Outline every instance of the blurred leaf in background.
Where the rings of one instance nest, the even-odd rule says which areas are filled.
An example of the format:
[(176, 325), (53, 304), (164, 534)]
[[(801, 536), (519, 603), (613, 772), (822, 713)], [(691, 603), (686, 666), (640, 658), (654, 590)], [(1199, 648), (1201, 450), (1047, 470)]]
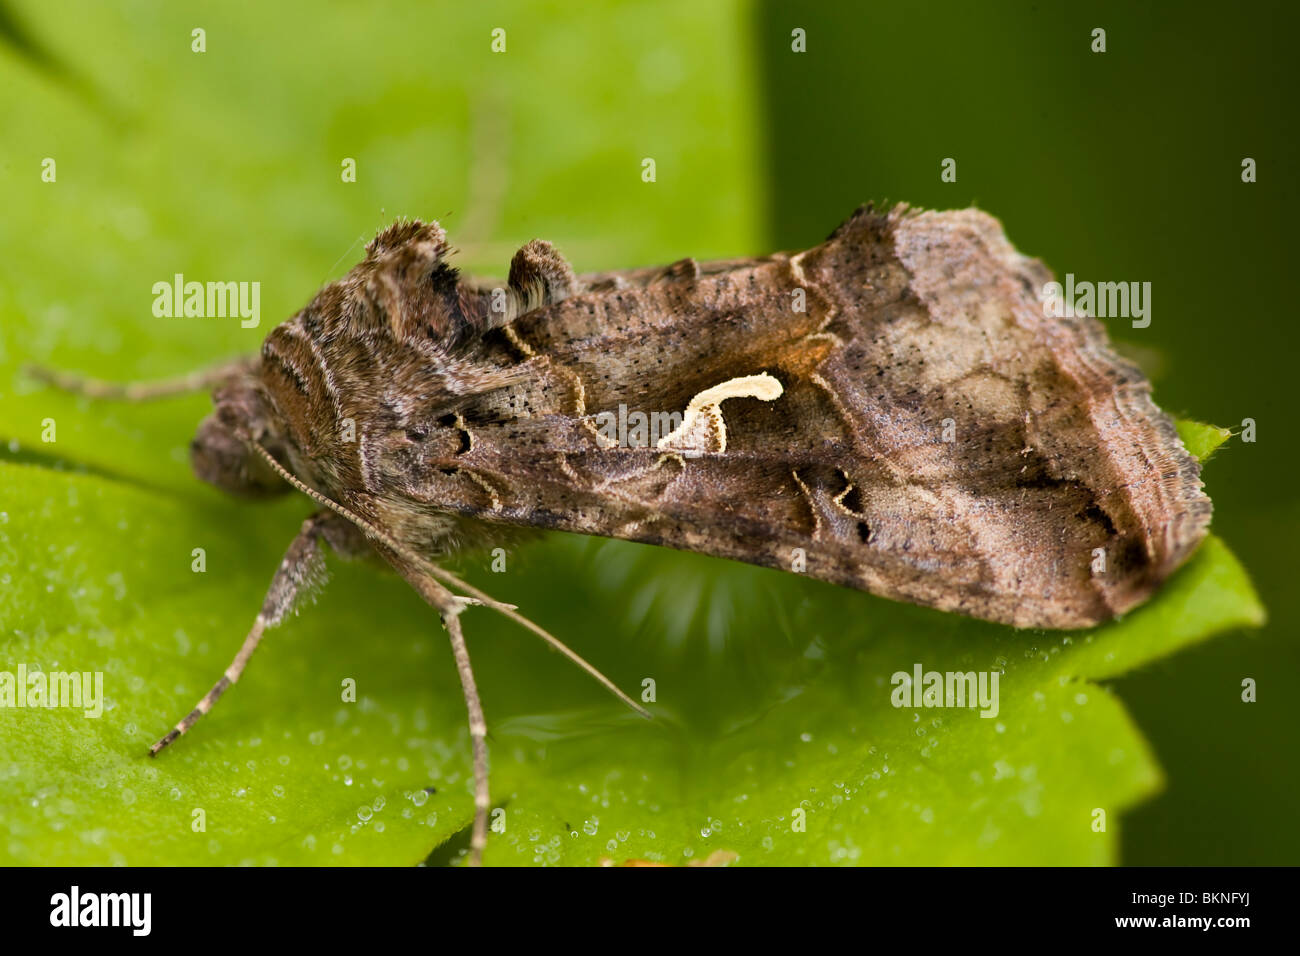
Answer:
[[(763, 77), (775, 247), (798, 247), (825, 235), (825, 224), (862, 199), (885, 197), (939, 209), (978, 205), (999, 217), (1013, 243), (1057, 272), (1095, 281), (1151, 281), (1152, 324), (1140, 330), (1110, 319), (1108, 332), (1154, 378), (1156, 401), (1171, 414), (1216, 422), (1240, 433), (1249, 417), (1257, 426), (1256, 442), (1235, 439), (1216, 456), (1211, 473), (1215, 531), (1237, 549), (1259, 585), (1271, 624), (1250, 640), (1216, 641), (1119, 681), (1116, 688), (1149, 734), (1169, 773), (1166, 793), (1134, 813), (1126, 830), (1124, 861), (1136, 864), (1294, 864), (1300, 857), (1300, 823), (1291, 809), (1300, 783), (1300, 744), (1287, 729), (1300, 725), (1300, 698), (1274, 678), (1300, 672), (1300, 601), (1288, 552), (1300, 533), (1300, 503), (1295, 486), (1300, 446), (1289, 433), (1295, 418), (1293, 357), (1299, 344), (1289, 296), (1277, 294), (1296, 257), (1295, 222), (1300, 215), (1295, 124), (1279, 120), (1293, 113), (1300, 65), (1292, 50), (1300, 6), (1269, 0), (1234, 13), (1206, 0), (1141, 4), (1112, 0), (1083, 4), (1008, 0), (866, 4), (835, 0), (800, 7), (764, 0), (758, 12), (758, 48)], [(1242, 703), (1242, 681), (1259, 681), (1257, 703)], [(791, 31), (804, 30), (806, 53), (791, 52)], [(941, 162), (956, 160), (956, 182), (941, 181)], [(1242, 180), (1244, 159), (1256, 160), (1256, 182)], [(1106, 52), (1093, 52), (1096, 29), (1105, 30)]]

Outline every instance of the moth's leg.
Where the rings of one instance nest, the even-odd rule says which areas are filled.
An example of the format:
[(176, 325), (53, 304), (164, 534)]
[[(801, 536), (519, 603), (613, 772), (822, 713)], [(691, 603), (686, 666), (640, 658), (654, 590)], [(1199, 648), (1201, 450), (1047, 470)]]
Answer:
[[(248, 444), (289, 484), (327, 507), (350, 527), (319, 524), (319, 532), (327, 537), (332, 547), (374, 547), (440, 615), (449, 635), (468, 711), (473, 754), (475, 785), (475, 811), (471, 843), (470, 866), (478, 866), (486, 843), (487, 813), (490, 803), (485, 720), (459, 622), (459, 615), (470, 604), (486, 602), (456, 595), (441, 584), (430, 570), (433, 566), (376, 525), (308, 486), (282, 466), (264, 447), (247, 437)], [(201, 705), (166, 739), (156, 744), (156, 750), (183, 732), (209, 708)], [(235, 661), (246, 660), (260, 639), (260, 630), (256, 625)], [(308, 522), (294, 543), (306, 537), (314, 543), (315, 534), (308, 534)], [(224, 688), (220, 681), (209, 695), (214, 700)], [(269, 604), (276, 585), (274, 581), (267, 600)], [(369, 540), (369, 545), (362, 544), (362, 535)], [(281, 571), (290, 563), (288, 555)]]
[(572, 267), (553, 245), (547, 241), (535, 239), (520, 248), (513, 257), (510, 268), (508, 282), (511, 288), (522, 297), (521, 313), (562, 301), (575, 293), (576, 281)]
[(238, 680), (266, 630), (279, 624), (293, 608), (297, 599), (323, 580), (324, 568), (319, 539), (326, 536), (332, 544), (340, 538), (331, 532), (331, 524), (340, 521), (334, 514), (321, 513), (307, 519), (290, 545), (272, 580), (262, 607), (241, 647), (226, 671), (189, 714), (150, 748), (150, 755), (155, 756), (165, 747), (190, 729), (204, 714), (208, 713), (225, 691)]
[(26, 366), (25, 371), (31, 377), (64, 391), (93, 398), (141, 402), (206, 390), (233, 376), (251, 371), (257, 365), (258, 357), (252, 356), (233, 360), (173, 378), (150, 382), (118, 383), (80, 376), (32, 365)]
[(439, 612), (450, 639), (467, 709), (472, 749), (475, 786), (475, 810), (471, 834), (469, 866), (480, 866), (483, 851), (486, 845), (488, 816), (490, 805), (489, 772), (486, 723), (458, 616), (467, 604), (465, 599), (454, 596), (427, 572), (390, 553), (389, 560), (410, 585), (433, 607)]
[(429, 572), (443, 584), (461, 591), (482, 605), (496, 611), (534, 633), (554, 650), (560, 653), (593, 678), (632, 710), (645, 719), (652, 719), (651, 713), (627, 695), (594, 666), (533, 621), (518, 613), (515, 606), (502, 604), (487, 594), (440, 567), (429, 565)]

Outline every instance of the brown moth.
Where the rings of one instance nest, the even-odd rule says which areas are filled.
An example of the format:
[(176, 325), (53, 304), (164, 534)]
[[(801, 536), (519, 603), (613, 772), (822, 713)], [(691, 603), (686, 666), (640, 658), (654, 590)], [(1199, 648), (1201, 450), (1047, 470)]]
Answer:
[[(243, 647), (216, 686), (152, 753), (187, 730), (240, 674), (265, 630), (281, 621), (316, 573), (322, 540), (343, 556), (381, 555), (439, 612), (450, 635), (468, 706), (477, 788), (470, 862), (481, 858), (489, 806), (485, 725), (458, 621), (466, 604), (481, 603), (510, 615), (595, 672), (541, 629), (437, 566), (443, 555), (524, 529), (556, 529), (664, 545), (803, 573), (879, 595), (1027, 628), (1085, 628), (1143, 602), (1198, 547), (1211, 516), (1198, 471), (1139, 370), (1114, 354), (1098, 321), (1046, 316), (1039, 294), (1051, 273), (1013, 250), (996, 219), (974, 210), (941, 213), (861, 208), (822, 244), (797, 254), (577, 276), (549, 242), (532, 241), (517, 252), (503, 287), (463, 280), (447, 260), (452, 248), (437, 223), (398, 222), (368, 244), (365, 259), (268, 336), (259, 356), (173, 383), (118, 388), (50, 375), (57, 384), (95, 394), (147, 398), (215, 383), (214, 408), (191, 447), (197, 476), (237, 495), (255, 497), (297, 488), (323, 505), (292, 542)], [(601, 425), (628, 408), (669, 417), (664, 434), (621, 441)]]

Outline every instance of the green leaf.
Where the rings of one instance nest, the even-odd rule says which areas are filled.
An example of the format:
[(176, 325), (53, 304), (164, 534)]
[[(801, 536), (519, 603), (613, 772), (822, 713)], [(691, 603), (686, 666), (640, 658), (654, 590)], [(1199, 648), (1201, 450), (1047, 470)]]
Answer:
[(1179, 436), (1189, 453), (1202, 462), (1207, 461), (1214, 452), (1233, 435), (1231, 430), (1189, 420), (1181, 420), (1176, 423)]
[[(583, 619), (609, 622), (610, 631), (669, 635), (687, 621), (685, 644), (700, 647), (722, 634), (760, 647), (724, 648), (704, 661), (685, 648), (646, 657), (641, 673), (656, 679), (658, 722), (647, 726), (630, 717), (596, 733), (585, 721), (569, 728), (559, 717), (520, 717), (508, 722), (510, 733), (528, 739), (496, 775), (509, 794), (509, 828), (490, 842), (490, 862), (588, 863), (635, 858), (680, 863), (723, 849), (739, 854), (738, 864), (1090, 864), (1114, 862), (1120, 813), (1160, 787), (1159, 768), (1117, 698), (1090, 679), (1112, 676), (1229, 628), (1259, 625), (1264, 615), (1244, 571), (1222, 543), (1212, 537), (1154, 601), (1111, 625), (1076, 634), (1022, 632), (873, 599), (766, 571), (720, 568), (701, 558), (641, 555), (621, 545), (601, 546), (592, 562), (622, 586), (582, 592)], [(893, 673), (995, 670), (1000, 676), (1000, 710), (988, 719), (969, 711), (893, 707)], [(797, 808), (805, 810), (806, 832), (792, 830)], [(1093, 831), (1096, 811), (1105, 811), (1106, 832)], [(511, 745), (497, 724), (498, 752)], [(547, 621), (565, 634), (578, 623)], [(608, 568), (625, 560), (630, 569), (616, 575)]]
[[(152, 760), (146, 748), (191, 707), (228, 665), (309, 502), (251, 505), (224, 499), (189, 476), (186, 445), (208, 402), (202, 396), (138, 407), (68, 398), (22, 378), (27, 360), (119, 379), (159, 378), (257, 347), (267, 328), (356, 260), (361, 240), (395, 215), (440, 215), (468, 204), (468, 168), (504, 169), (500, 217), (470, 242), (456, 230), (471, 214), (443, 217), (471, 266), (501, 273), (520, 240), (547, 235), (583, 270), (760, 251), (748, 65), (733, 5), (670, 4), (656, 13), (652, 43), (637, 8), (575, 12), (545, 5), (448, 17), (412, 4), (406, 29), (385, 33), (383, 63), (362, 43), (372, 11), (337, 7), (308, 43), (282, 43), (302, 26), (295, 10), (203, 6), (209, 52), (189, 52), (194, 13), (159, 7), (150, 33), (89, 2), (70, 20), (31, 4), (20, 17), (60, 62), (76, 64), (77, 83), (16, 56), (0, 61), (0, 96), (15, 161), (0, 166), (7, 215), (0, 217), (0, 436), (10, 441), (0, 472), (0, 669), (102, 673), (104, 711), (0, 707), (0, 864), (415, 864), (467, 827), (471, 812), (468, 733), (456, 674), (437, 618), (400, 581), (374, 567), (331, 562), (334, 578), (315, 605), (269, 634), (240, 682), (187, 736)], [(464, 558), (460, 571), (552, 630), (632, 693), (653, 686), (655, 721), (637, 719), (527, 633), (479, 607), (463, 617), (490, 724), (497, 823), (487, 862), (697, 861), (722, 848), (740, 863), (1113, 863), (1121, 812), (1159, 787), (1159, 767), (1117, 699), (1096, 683), (1264, 615), (1243, 568), (1215, 538), (1146, 606), (1111, 625), (1078, 635), (1022, 632), (889, 602), (785, 574), (624, 543), (552, 535), (508, 554), (506, 574), (489, 572), (485, 555)], [(262, 281), (262, 324), (153, 318), (151, 286), (174, 275)], [(892, 707), (893, 673), (985, 669), (1000, 675), (999, 714)], [(509, 54), (490, 54), (489, 31), (507, 24)], [(39, 183), (39, 157), (58, 159), (58, 182)], [(340, 183), (339, 161), (358, 159), (358, 183)], [(511, 144), (484, 161), (473, 143), (500, 144), (505, 129)], [(1182, 429), (1198, 456), (1213, 446), (1196, 429)], [(658, 182), (640, 181), (644, 156), (657, 158)], [(439, 62), (429, 64), (427, 36), (441, 36)]]

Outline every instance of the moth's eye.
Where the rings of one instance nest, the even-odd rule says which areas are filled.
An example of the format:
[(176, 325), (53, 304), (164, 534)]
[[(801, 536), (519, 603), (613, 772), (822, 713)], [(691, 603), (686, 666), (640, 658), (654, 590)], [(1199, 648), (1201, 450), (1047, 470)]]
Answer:
[(427, 439), (429, 432), (426, 426), (421, 425), (407, 429), (405, 433), (408, 439), (415, 442), (422, 442)]

